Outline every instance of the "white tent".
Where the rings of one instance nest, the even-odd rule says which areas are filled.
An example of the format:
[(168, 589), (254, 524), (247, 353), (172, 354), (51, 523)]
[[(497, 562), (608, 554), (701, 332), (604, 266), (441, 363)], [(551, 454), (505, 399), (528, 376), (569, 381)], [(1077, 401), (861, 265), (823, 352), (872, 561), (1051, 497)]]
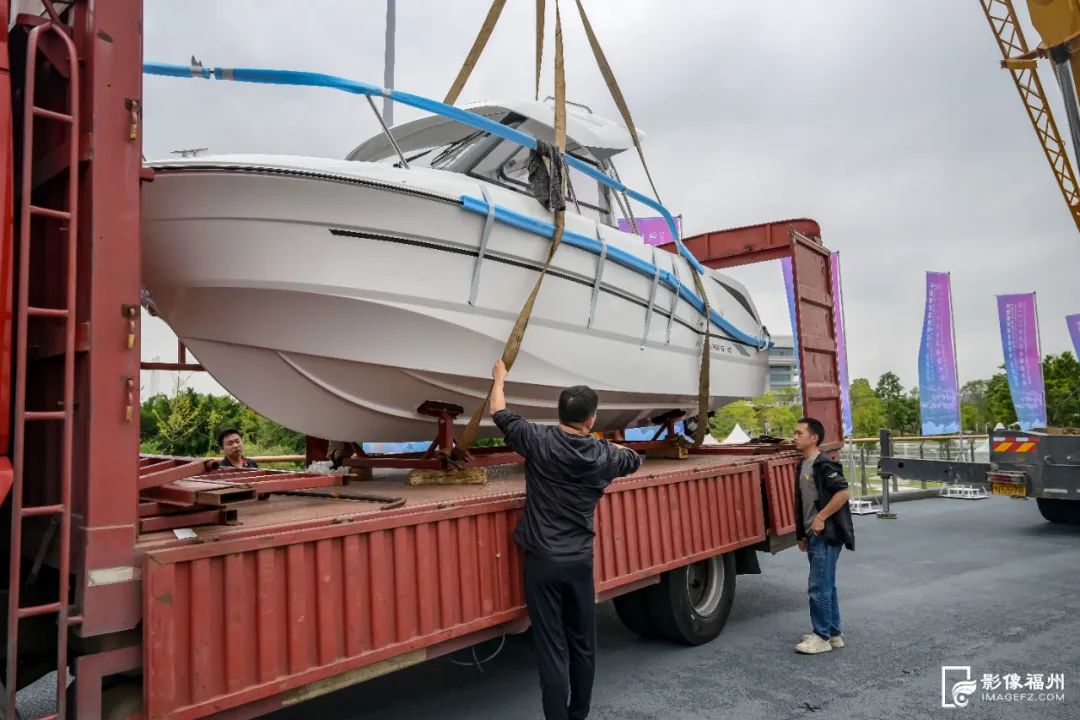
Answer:
[(702, 443), (703, 446), (716, 446), (722, 444), (710, 433), (706, 433)]
[(1004, 424), (1000, 422), (999, 422), (995, 425), (994, 430), (1004, 430), (1006, 429)]
[(748, 443), (750, 439), (749, 435), (744, 431), (738, 423), (728, 436), (724, 440), (719, 443), (722, 445), (731, 445)]

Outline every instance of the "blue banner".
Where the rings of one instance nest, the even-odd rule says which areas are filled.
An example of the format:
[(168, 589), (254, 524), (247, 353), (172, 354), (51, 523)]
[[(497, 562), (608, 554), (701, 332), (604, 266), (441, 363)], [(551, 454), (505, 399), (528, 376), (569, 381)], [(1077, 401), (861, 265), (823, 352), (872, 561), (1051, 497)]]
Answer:
[(1066, 316), (1066, 320), (1074, 347), (1074, 352), (1077, 359), (1080, 360), (1080, 314)]
[(961, 420), (958, 381), (954, 340), (950, 278), (949, 273), (927, 272), (925, 311), (919, 357), (919, 382), (922, 435), (957, 434), (961, 429)]
[(799, 364), (799, 349), (797, 317), (795, 303), (794, 284), (792, 264), (792, 258), (786, 257), (781, 260), (781, 266), (786, 290), (788, 306), (791, 323), (795, 363), (795, 374), (801, 384), (801, 380)]
[(1005, 365), (1013, 404), (1021, 429), (1028, 430), (1047, 427), (1045, 393), (1038, 333), (1036, 298), (1034, 293), (997, 296), (1000, 327)]
[(839, 252), (833, 252), (830, 257), (830, 265), (832, 277), (832, 284), (834, 319), (834, 328), (836, 336), (837, 350), (837, 360), (841, 398), (843, 434), (845, 438), (851, 437), (853, 432), (853, 425), (851, 405), (848, 366), (846, 352), (846, 332), (842, 298), (842, 288), (840, 274)]

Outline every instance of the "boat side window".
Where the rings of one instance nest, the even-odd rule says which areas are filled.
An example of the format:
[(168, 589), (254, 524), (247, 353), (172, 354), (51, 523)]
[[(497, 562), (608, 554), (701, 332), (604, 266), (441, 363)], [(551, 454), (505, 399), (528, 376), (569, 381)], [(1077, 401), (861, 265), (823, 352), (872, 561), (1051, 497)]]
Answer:
[[(481, 131), (477, 131), (455, 141), (446, 144), (415, 150), (405, 156), (411, 167), (447, 169), (458, 158), (465, 154), (467, 150), (481, 141), (488, 134)], [(380, 162), (391, 164), (395, 167), (402, 167), (400, 160), (396, 154), (382, 159)]]
[[(596, 180), (577, 169), (569, 168), (568, 179), (568, 206), (583, 216), (610, 224), (610, 203), (607, 194)], [(518, 148), (498, 166), (496, 176), (489, 179), (508, 188), (531, 196), (528, 174), (529, 159), (531, 151), (522, 147)], [(593, 166), (598, 167), (596, 162), (590, 157), (585, 156), (583, 149), (570, 152), (574, 157)]]
[[(605, 219), (609, 212), (606, 194), (601, 192), (602, 188), (598, 181), (577, 169), (570, 167), (568, 175), (569, 196), (568, 200), (575, 204), (575, 209), (584, 216), (593, 219)], [(573, 152), (574, 157), (600, 170), (595, 161), (577, 152)]]

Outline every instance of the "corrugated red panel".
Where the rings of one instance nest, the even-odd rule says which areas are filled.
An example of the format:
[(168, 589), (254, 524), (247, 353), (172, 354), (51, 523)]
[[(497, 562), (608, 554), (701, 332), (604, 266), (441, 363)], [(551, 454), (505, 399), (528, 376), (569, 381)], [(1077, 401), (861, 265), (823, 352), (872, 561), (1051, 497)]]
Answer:
[(597, 591), (602, 592), (683, 565), (765, 539), (765, 523), (761, 497), (760, 463), (689, 473), (685, 476), (648, 477), (615, 484), (601, 500), (596, 515), (596, 567)]
[[(511, 538), (524, 501), (522, 496), (452, 507), (434, 507), (392, 516), (373, 514), (356, 521), (297, 530), (278, 527), (270, 534), (160, 550), (146, 554), (144, 573), (144, 665), (148, 718), (195, 718), (283, 693), (303, 693), (302, 686), (362, 670), (387, 659), (395, 662), (410, 653), (410, 662), (424, 660), (426, 648), (524, 617), (521, 554)], [(601, 501), (597, 517), (597, 576), (599, 593), (698, 559), (764, 540), (766, 532), (762, 496), (761, 460), (738, 464), (689, 463), (674, 470), (636, 476), (613, 485)]]
[(145, 662), (149, 718), (199, 717), (508, 621), (522, 614), (519, 553), (510, 536), (520, 511), (514, 502), (487, 508), (471, 508), (472, 514), (426, 521), (397, 518), (396, 527), (375, 521), (226, 543), (220, 548), (190, 547), (148, 554), (145, 569)]
[(776, 536), (786, 535), (795, 531), (795, 487), (799, 465), (802, 459), (798, 457), (788, 457), (766, 462), (766, 476), (769, 534)]

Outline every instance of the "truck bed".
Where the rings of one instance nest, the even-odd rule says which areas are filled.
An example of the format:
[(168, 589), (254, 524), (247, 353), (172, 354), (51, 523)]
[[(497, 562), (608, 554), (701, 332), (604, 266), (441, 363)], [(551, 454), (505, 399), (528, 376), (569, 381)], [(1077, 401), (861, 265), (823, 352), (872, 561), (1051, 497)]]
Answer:
[[(378, 478), (318, 492), (368, 493), (407, 498), (404, 507), (382, 511), (379, 503), (276, 495), (239, 505), (239, 524), (195, 529), (196, 539), (180, 540), (171, 531), (146, 534), (137, 541), (143, 564), (143, 642), (148, 718), (194, 718), (269, 698), (283, 705), (309, 698), (314, 687), (331, 689), (383, 673), (492, 636), (524, 629), (526, 620), (521, 579), (522, 557), (511, 536), (524, 502), (523, 468), (510, 466), (493, 472), (484, 486), (408, 486), (405, 473), (384, 473)], [(702, 454), (683, 460), (647, 460), (637, 473), (612, 483), (601, 500), (596, 515), (596, 588), (599, 597), (611, 596), (652, 581), (667, 570), (739, 548), (758, 545), (793, 528), (792, 494), (798, 457), (791, 453), (761, 456)]]
[[(401, 470), (378, 470), (373, 480), (353, 481), (339, 487), (317, 488), (305, 492), (325, 494), (325, 498), (275, 493), (267, 498), (229, 505), (238, 511), (238, 523), (191, 528), (195, 539), (179, 540), (171, 529), (140, 535), (139, 547), (145, 551), (205, 542), (217, 542), (282, 530), (290, 530), (356, 521), (374, 516), (397, 518), (421, 512), (505, 500), (523, 500), (525, 489), (524, 467), (520, 465), (488, 467), (488, 483), (483, 485), (412, 486), (408, 482), (408, 472)], [(753, 462), (753, 457), (739, 456), (694, 455), (684, 460), (647, 459), (635, 474), (615, 480), (611, 490), (710, 472), (714, 469)], [(366, 495), (405, 499), (403, 506), (388, 510), (383, 503), (352, 498)]]

